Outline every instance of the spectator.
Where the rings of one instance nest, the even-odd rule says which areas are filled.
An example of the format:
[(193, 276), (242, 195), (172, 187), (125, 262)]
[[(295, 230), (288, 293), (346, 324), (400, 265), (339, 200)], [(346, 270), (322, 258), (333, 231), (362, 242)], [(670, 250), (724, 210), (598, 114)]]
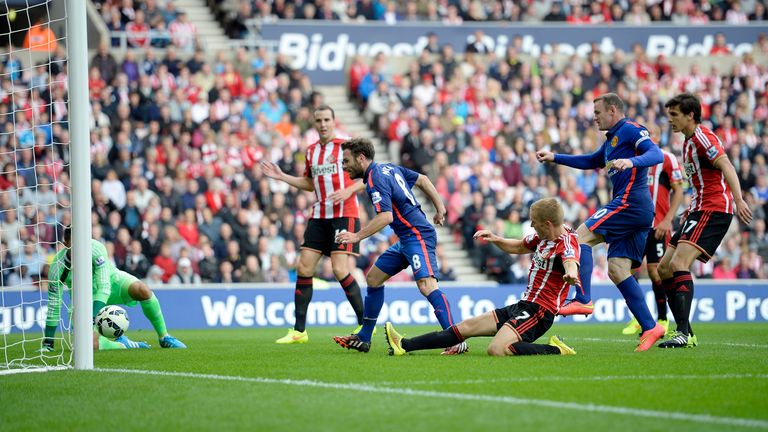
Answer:
[(199, 285), (202, 283), (200, 275), (194, 271), (191, 260), (185, 256), (179, 259), (176, 272), (169, 280), (168, 284), (179, 285)]

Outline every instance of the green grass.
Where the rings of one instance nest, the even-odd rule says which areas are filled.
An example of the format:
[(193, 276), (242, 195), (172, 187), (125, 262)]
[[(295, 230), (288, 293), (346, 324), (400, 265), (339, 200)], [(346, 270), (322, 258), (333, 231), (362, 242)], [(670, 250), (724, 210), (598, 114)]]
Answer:
[[(387, 357), (382, 328), (376, 336), (370, 354), (343, 350), (333, 343), (330, 336), (350, 330), (346, 328), (310, 328), (310, 344), (283, 347), (272, 343), (285, 329), (178, 331), (173, 333), (191, 347), (186, 350), (161, 350), (148, 332), (132, 332), (131, 338), (154, 341), (153, 349), (95, 353), (96, 368), (170, 372), (176, 375), (157, 375), (103, 371), (68, 371), (0, 376), (0, 422), (3, 430), (94, 430), (113, 424), (123, 430), (249, 430), (253, 431), (424, 430), (488, 431), (493, 430), (562, 430), (575, 431), (637, 430), (645, 431), (768, 430), (768, 324), (697, 324), (700, 346), (693, 349), (632, 352), (637, 339), (620, 335), (620, 325), (556, 325), (554, 330), (579, 352), (577, 356), (550, 356), (490, 359), (484, 352), (489, 338), (470, 339), (471, 352), (464, 356), (444, 357), (437, 351), (424, 351), (404, 357)], [(434, 328), (426, 326), (398, 329), (414, 336)]]

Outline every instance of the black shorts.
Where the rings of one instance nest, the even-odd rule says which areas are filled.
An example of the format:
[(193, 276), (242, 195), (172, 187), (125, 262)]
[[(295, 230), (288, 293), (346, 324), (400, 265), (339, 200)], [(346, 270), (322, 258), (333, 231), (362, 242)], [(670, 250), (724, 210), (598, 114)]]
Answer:
[(676, 247), (679, 242), (691, 244), (702, 252), (699, 256), (698, 260), (705, 263), (709, 261), (716, 251), (728, 230), (733, 218), (733, 214), (711, 211), (696, 211), (689, 214), (683, 223), (680, 230), (674, 234), (670, 242), (670, 247)]
[(656, 233), (655, 229), (650, 229), (648, 235), (645, 247), (644, 254), (647, 264), (658, 264), (663, 256), (666, 250), (669, 238), (656, 239), (655, 235)]
[(344, 245), (335, 242), (335, 238), (337, 233), (345, 231), (356, 232), (360, 231), (360, 222), (359, 218), (345, 217), (340, 218), (324, 219), (311, 218), (308, 223), (304, 235), (304, 242), (301, 247), (318, 251), (324, 255), (330, 256), (332, 252), (346, 253), (355, 255), (359, 254), (359, 243), (349, 244)]
[(519, 301), (519, 302), (495, 310), (494, 313), (497, 324), (497, 330), (501, 329), (505, 324), (509, 326), (518, 333), (521, 341), (531, 343), (547, 332), (554, 322), (555, 316), (554, 314), (538, 304), (526, 301)]

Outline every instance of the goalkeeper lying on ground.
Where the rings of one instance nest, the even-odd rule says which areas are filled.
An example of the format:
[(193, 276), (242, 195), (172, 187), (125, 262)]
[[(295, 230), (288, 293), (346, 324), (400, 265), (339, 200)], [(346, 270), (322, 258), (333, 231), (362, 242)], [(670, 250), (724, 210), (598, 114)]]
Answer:
[[(97, 240), (92, 240), (93, 300), (93, 317), (106, 305), (117, 305), (134, 306), (139, 303), (145, 316), (152, 324), (159, 337), (159, 345), (164, 348), (186, 348), (185, 344), (168, 334), (159, 301), (147, 285), (131, 274), (117, 269), (109, 259), (105, 246)], [(72, 288), (71, 261), (71, 229), (67, 227), (64, 234), (64, 248), (57, 252), (52, 261), (49, 273), (48, 304), (43, 351), (53, 351), (55, 333), (59, 323), (63, 288)], [(130, 349), (135, 348), (150, 348), (148, 343), (131, 341), (124, 335), (113, 341), (99, 335), (94, 331), (94, 350)]]

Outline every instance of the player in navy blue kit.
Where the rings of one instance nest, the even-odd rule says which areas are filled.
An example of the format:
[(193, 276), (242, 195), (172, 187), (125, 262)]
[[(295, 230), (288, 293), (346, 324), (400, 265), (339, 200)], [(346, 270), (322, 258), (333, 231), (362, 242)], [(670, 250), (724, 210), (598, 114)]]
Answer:
[(631, 273), (632, 266), (642, 262), (648, 231), (653, 226), (654, 210), (647, 182), (647, 168), (663, 162), (663, 153), (651, 139), (649, 132), (642, 126), (625, 117), (623, 101), (614, 93), (607, 93), (594, 99), (594, 116), (599, 130), (606, 131), (606, 140), (596, 152), (584, 155), (564, 155), (545, 150), (537, 151), (537, 157), (540, 162), (551, 162), (581, 169), (605, 168), (613, 186), (613, 199), (584, 222), (577, 230), (581, 250), (580, 269), (581, 288), (576, 289), (576, 297), (561, 308), (560, 315), (591, 314), (594, 307), (591, 299), (592, 247), (603, 242), (608, 242), (609, 277), (619, 288), (630, 310), (641, 326), (642, 330), (637, 351), (647, 351), (665, 332), (664, 328), (656, 323), (644, 300), (643, 292)]
[[(390, 164), (374, 163), (375, 150), (369, 140), (358, 138), (343, 142), (343, 167), (353, 179), (362, 178), (369, 196), (375, 208), (376, 216), (364, 227), (355, 233), (346, 231), (337, 234), (336, 242), (342, 244), (354, 244), (376, 233), (389, 224), (401, 240), (381, 255), (366, 276), (367, 292), (364, 302), (363, 328), (357, 334), (333, 337), (341, 347), (369, 352), (371, 336), (384, 300), (384, 284), (389, 278), (410, 266), (420, 292), (428, 299), (442, 328), (447, 329), (454, 324), (449, 304), (445, 296), (438, 288), (439, 271), (435, 252), (437, 237), (434, 227), (430, 224), (410, 189), (415, 186), (422, 190), (431, 200), (436, 210), (433, 220), (436, 225), (442, 225), (446, 214), (446, 208), (434, 186), (427, 177), (411, 170)], [(443, 354), (460, 354), (468, 350), (466, 343), (462, 342), (445, 350)]]

